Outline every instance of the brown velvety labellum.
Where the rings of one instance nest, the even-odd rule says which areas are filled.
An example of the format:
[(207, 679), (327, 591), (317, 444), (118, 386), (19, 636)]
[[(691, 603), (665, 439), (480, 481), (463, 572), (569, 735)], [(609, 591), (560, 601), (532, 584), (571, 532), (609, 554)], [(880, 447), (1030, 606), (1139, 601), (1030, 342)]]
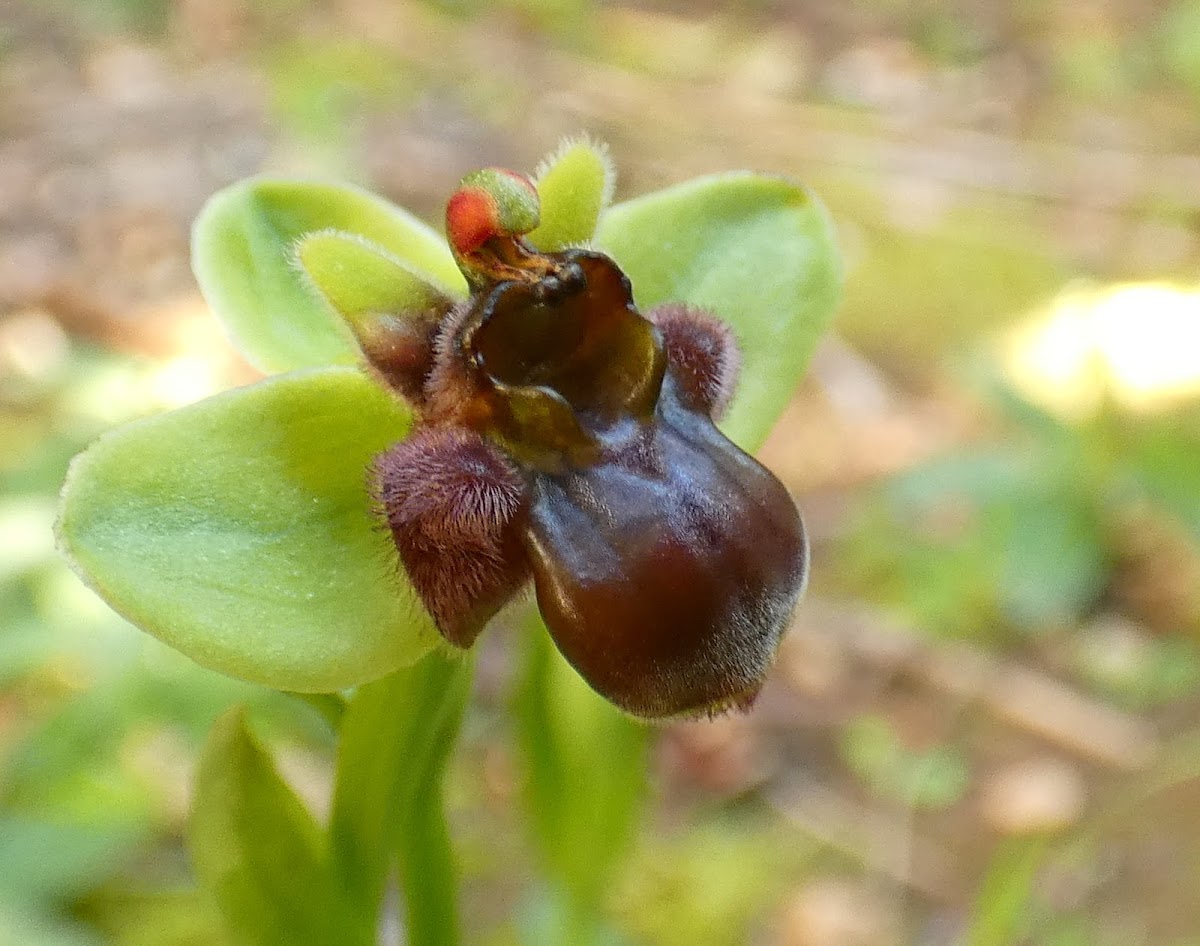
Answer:
[(562, 653), (596, 690), (632, 714), (655, 717), (711, 711), (754, 698), (770, 666), (806, 577), (807, 547), (801, 522), (791, 497), (772, 474), (726, 439), (706, 416), (682, 409), (669, 384), (653, 422), (616, 432), (605, 459), (585, 471), (536, 475), (525, 540), (533, 572), (540, 610)]
[[(536, 286), (503, 286), (492, 295), (464, 344), (494, 388), (487, 397), (503, 405), (503, 440), (533, 453), (524, 465), (532, 494), (523, 536), (542, 614), (562, 653), (595, 689), (629, 712), (648, 717), (705, 712), (748, 701), (758, 692), (803, 585), (807, 566), (807, 542), (794, 504), (779, 480), (720, 433), (704, 409), (715, 399), (695, 396), (694, 371), (675, 377), (665, 363), (663, 339), (633, 306), (628, 282), (611, 261), (599, 254), (576, 252), (565, 257), (585, 275), (547, 293)], [(546, 437), (542, 415), (513, 414), (513, 399), (538, 392), (550, 410), (568, 410), (590, 452), (575, 451)], [(694, 329), (677, 318), (674, 337), (689, 345)]]

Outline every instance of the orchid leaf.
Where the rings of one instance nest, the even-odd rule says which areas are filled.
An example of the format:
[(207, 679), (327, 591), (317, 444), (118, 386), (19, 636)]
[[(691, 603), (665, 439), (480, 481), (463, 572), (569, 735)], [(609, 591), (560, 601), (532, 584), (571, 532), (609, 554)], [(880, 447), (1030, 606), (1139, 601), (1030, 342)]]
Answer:
[(190, 830), (192, 854), (201, 883), (219, 906), (234, 942), (246, 946), (288, 946), (299, 942), (315, 946), (370, 946), (374, 941), (374, 918), (358, 912), (332, 869), (328, 840), (304, 805), (278, 773), (270, 757), (248, 732), (242, 710), (234, 709), (215, 723), (199, 766)]

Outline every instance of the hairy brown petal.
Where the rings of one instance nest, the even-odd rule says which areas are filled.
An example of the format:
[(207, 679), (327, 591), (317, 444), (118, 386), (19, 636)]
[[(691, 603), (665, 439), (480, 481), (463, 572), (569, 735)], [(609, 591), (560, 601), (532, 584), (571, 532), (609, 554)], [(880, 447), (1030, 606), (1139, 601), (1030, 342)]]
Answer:
[(378, 315), (355, 326), (357, 339), (370, 367), (385, 384), (419, 409), (423, 409), (425, 405), (424, 393), (426, 380), (433, 367), (435, 339), (440, 319), (446, 314), (444, 310), (436, 313), (424, 312)]
[(735, 391), (741, 362), (739, 350), (728, 325), (703, 310), (680, 303), (668, 303), (659, 306), (647, 313), (647, 317), (660, 331), (669, 364), (680, 387), (680, 397), (686, 406), (718, 418), (724, 413)]
[(503, 454), (477, 434), (460, 428), (428, 427), (378, 456), (373, 471), (375, 497), (391, 531), (406, 572), (444, 637), (456, 646), (469, 647), (487, 622), (529, 578), (517, 528), (526, 501), (524, 481)]

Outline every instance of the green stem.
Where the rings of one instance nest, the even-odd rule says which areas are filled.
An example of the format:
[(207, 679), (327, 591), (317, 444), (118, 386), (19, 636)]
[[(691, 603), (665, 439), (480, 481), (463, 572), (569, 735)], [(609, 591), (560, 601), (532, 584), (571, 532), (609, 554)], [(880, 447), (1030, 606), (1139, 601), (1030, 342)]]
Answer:
[(342, 720), (330, 830), (334, 862), (344, 885), (362, 910), (378, 915), (388, 876), (395, 863), (405, 887), (410, 946), (451, 946), (458, 942), (457, 880), (442, 808), (442, 776), (454, 745), (470, 688), (473, 667), (472, 660), (436, 650), (414, 665), (359, 689), (350, 703)]
[(445, 817), (440, 784), (416, 799), (405, 829), (399, 832), (397, 851), (407, 917), (408, 942), (416, 946), (454, 946), (460, 941), (457, 909), (457, 888), (458, 878)]

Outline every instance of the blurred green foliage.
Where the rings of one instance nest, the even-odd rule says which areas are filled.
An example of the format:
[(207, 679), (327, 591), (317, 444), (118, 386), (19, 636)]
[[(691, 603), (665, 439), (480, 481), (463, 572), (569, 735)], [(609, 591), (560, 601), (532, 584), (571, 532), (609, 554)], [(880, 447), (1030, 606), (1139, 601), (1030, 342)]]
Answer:
[(970, 777), (968, 765), (961, 752), (948, 745), (934, 745), (924, 749), (915, 749), (905, 745), (887, 720), (870, 714), (853, 719), (843, 730), (840, 748), (847, 765), (879, 798), (916, 810), (948, 808), (962, 799), (969, 787)]
[(838, 330), (868, 356), (890, 370), (913, 381), (927, 377), (950, 359), (961, 360), (974, 350), (982, 336), (1021, 318), (1031, 307), (1047, 298), (1067, 280), (1068, 271), (1046, 238), (1030, 224), (1028, 209), (1008, 201), (984, 196), (941, 213), (935, 194), (930, 212), (915, 211), (913, 223), (897, 219), (880, 193), (845, 177), (827, 177), (814, 183), (833, 208), (840, 228), (848, 233), (847, 252), (851, 265), (843, 302), (838, 314)]
[[(1200, 465), (1190, 415), (1148, 423), (1110, 410), (1079, 425), (1061, 421), (994, 382), (990, 387), (991, 406), (1000, 429), (996, 443), (977, 444), (924, 463), (892, 478), (865, 508), (860, 527), (844, 548), (853, 589), (902, 609), (918, 626), (951, 637), (977, 637), (1007, 630), (1028, 633), (1062, 631), (1083, 621), (1098, 608), (1124, 552), (1122, 525), (1132, 509), (1150, 508), (1151, 514), (1182, 525), (1200, 539), (1197, 499), (1200, 494)], [(1198, 614), (1186, 625), (1170, 630), (1197, 633)]]
[(1176, 0), (1162, 17), (1159, 38), (1163, 60), (1171, 75), (1180, 82), (1200, 101), (1200, 3), (1195, 0)]
[(280, 121), (310, 146), (318, 145), (337, 148), (353, 137), (353, 121), (359, 114), (384, 107), (397, 108), (412, 100), (419, 90), (408, 62), (391, 50), (381, 45), (347, 39), (321, 40), (307, 38), (282, 43), (271, 48), (267, 70), (271, 83), (271, 103)]
[(160, 37), (170, 22), (173, 0), (51, 0), (51, 2), (80, 12), (91, 21), (93, 27), (110, 31), (130, 31), (148, 38)]
[(748, 942), (764, 932), (775, 905), (817, 861), (817, 847), (801, 833), (780, 829), (773, 817), (751, 811), (725, 813), (688, 832), (649, 839), (631, 868), (631, 879), (614, 892), (623, 924), (635, 941), (650, 946), (719, 946)]

